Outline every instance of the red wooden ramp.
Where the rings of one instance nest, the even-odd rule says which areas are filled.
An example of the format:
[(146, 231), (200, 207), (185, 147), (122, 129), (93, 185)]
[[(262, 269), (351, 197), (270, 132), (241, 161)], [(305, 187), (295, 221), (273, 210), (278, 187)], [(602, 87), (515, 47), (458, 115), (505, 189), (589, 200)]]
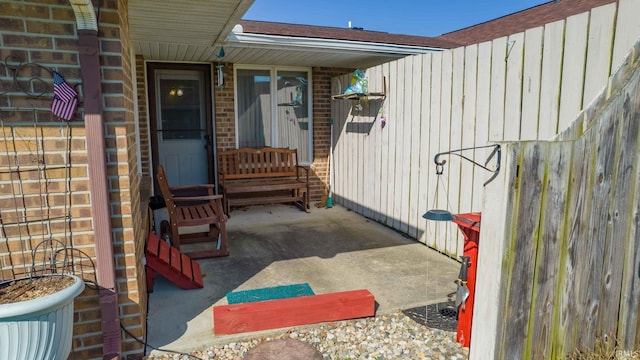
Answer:
[(145, 253), (146, 255), (146, 279), (148, 292), (153, 292), (154, 278), (156, 274), (160, 274), (182, 289), (190, 289), (203, 288), (203, 283), (201, 270), (198, 263), (185, 254), (180, 253), (178, 249), (159, 239), (156, 234), (151, 233), (148, 239)]
[(373, 316), (375, 311), (375, 298), (368, 290), (355, 290), (350, 291), (325, 294), (237, 304), (213, 306), (214, 328), (215, 334), (231, 334), (324, 322), (366, 317)]

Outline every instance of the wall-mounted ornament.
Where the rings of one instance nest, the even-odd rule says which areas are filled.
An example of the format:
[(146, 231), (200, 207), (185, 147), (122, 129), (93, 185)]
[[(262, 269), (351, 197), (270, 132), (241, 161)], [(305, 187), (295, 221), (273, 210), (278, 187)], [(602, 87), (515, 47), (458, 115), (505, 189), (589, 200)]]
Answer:
[[(59, 118), (66, 120), (73, 120), (76, 110), (80, 102), (78, 97), (77, 84), (74, 86), (70, 85), (59, 72), (36, 63), (25, 63), (19, 58), (13, 55), (10, 55), (4, 58), (4, 64), (9, 73), (11, 82), (4, 82), (6, 87), (0, 87), (0, 95), (18, 95), (23, 94), (30, 98), (39, 98), (48, 96), (52, 96), (51, 110), (53, 114)], [(46, 79), (51, 76), (52, 82)]]

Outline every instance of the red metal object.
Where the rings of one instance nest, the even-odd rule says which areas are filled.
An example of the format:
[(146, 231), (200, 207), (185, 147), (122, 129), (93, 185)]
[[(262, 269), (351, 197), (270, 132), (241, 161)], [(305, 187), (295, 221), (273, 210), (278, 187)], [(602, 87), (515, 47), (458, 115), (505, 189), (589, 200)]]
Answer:
[(454, 215), (453, 222), (457, 224), (464, 237), (464, 256), (470, 257), (467, 273), (467, 286), (469, 290), (469, 295), (465, 303), (464, 309), (460, 306), (458, 317), (458, 327), (456, 341), (464, 347), (469, 347), (470, 345), (475, 289), (479, 239), (480, 235), (480, 227), (481, 213), (475, 212), (473, 213), (466, 213)]

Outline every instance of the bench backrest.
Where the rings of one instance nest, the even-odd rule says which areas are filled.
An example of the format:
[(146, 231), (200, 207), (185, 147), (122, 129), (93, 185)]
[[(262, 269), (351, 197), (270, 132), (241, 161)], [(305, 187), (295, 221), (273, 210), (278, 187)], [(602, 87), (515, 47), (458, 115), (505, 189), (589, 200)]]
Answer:
[(298, 158), (296, 149), (274, 148), (264, 148), (260, 149), (244, 148), (230, 150), (220, 151), (218, 155), (218, 173), (226, 179), (244, 179), (261, 178), (284, 177), (293, 177), (297, 176), (297, 170)]

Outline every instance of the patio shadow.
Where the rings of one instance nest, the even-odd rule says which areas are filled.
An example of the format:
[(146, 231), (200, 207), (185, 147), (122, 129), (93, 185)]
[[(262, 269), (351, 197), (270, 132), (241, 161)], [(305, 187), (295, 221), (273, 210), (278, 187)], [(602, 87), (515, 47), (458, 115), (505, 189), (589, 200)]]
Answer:
[(313, 208), (311, 213), (305, 213), (292, 206), (274, 205), (270, 206), (256, 206), (234, 210), (228, 224), (230, 256), (223, 258), (205, 259), (199, 260), (204, 276), (205, 288), (196, 290), (181, 290), (160, 276), (156, 278), (155, 292), (149, 296), (148, 343), (156, 347), (183, 351), (260, 335), (256, 333), (214, 336), (212, 306), (226, 304), (226, 293), (236, 291), (307, 282), (316, 294), (362, 289), (368, 289), (376, 298), (378, 314), (444, 301), (447, 294), (455, 290), (454, 283), (459, 267), (457, 262), (428, 248), (424, 245), (380, 224), (338, 206), (328, 209)]

